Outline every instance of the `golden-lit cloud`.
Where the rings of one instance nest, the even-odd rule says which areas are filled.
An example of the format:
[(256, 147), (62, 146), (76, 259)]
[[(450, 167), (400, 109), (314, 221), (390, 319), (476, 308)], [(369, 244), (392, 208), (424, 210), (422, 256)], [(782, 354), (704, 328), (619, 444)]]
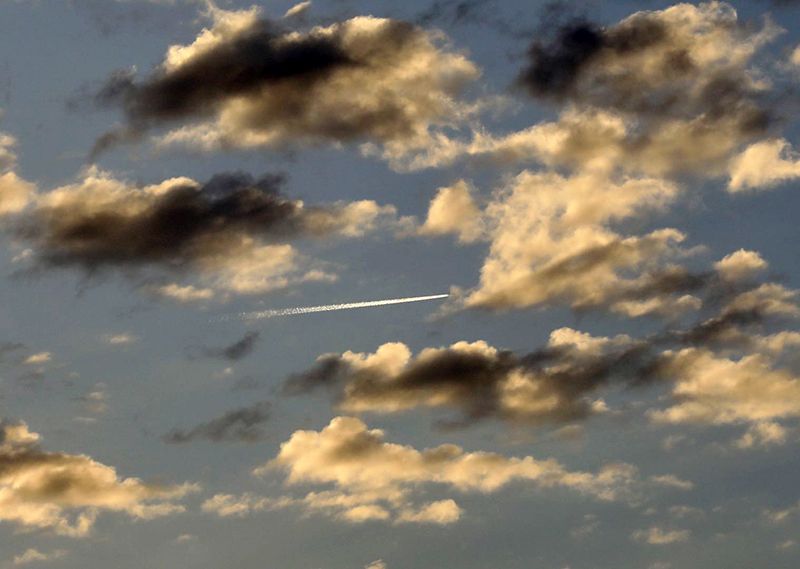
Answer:
[(203, 509), (223, 516), (244, 515), (254, 511), (290, 507), (300, 508), (309, 513), (325, 514), (354, 524), (374, 520), (398, 523), (423, 523), (448, 524), (458, 521), (464, 512), (452, 497), (420, 503), (417, 494), (422, 494), (422, 486), (466, 493), (488, 494), (498, 491), (512, 483), (530, 484), (541, 489), (564, 489), (605, 501), (632, 500), (642, 486), (637, 469), (627, 464), (607, 464), (595, 472), (570, 471), (554, 459), (540, 460), (530, 456), (509, 458), (492, 452), (467, 452), (455, 445), (447, 444), (419, 451), (410, 446), (386, 442), (383, 430), (370, 429), (361, 420), (351, 417), (336, 417), (322, 431), (298, 430), (282, 445), (277, 457), (254, 472), (261, 476), (277, 470), (285, 472), (288, 487), (313, 485), (331, 488), (312, 491), (301, 497), (264, 498), (251, 495), (216, 495), (205, 502)]
[(120, 478), (115, 469), (95, 461), (88, 456), (45, 451), (39, 444), (40, 436), (30, 431), (25, 423), (0, 422), (0, 520), (14, 524), (21, 528), (49, 530), (64, 536), (83, 537), (91, 531), (98, 514), (103, 511), (121, 512), (138, 519), (147, 519), (183, 512), (185, 508), (176, 501), (199, 488), (191, 483), (174, 486), (146, 483), (136, 478)]
[[(122, 106), (129, 123), (123, 132), (112, 132), (98, 142), (98, 150), (152, 128), (177, 126), (157, 138), (160, 146), (184, 145), (207, 150), (232, 147), (282, 147), (325, 143), (337, 145), (344, 143), (365, 144), (364, 152), (400, 158), (429, 146), (442, 128), (462, 124), (476, 109), (457, 100), (467, 85), (479, 77), (477, 67), (462, 54), (452, 49), (442, 33), (426, 31), (403, 21), (361, 16), (304, 31), (280, 30), (276, 24), (262, 19), (257, 8), (239, 11), (211, 10), (212, 25), (204, 29), (191, 44), (171, 46), (162, 64), (140, 82), (130, 73), (115, 74), (97, 97), (101, 103)], [(230, 67), (230, 61), (237, 61), (235, 70)]]

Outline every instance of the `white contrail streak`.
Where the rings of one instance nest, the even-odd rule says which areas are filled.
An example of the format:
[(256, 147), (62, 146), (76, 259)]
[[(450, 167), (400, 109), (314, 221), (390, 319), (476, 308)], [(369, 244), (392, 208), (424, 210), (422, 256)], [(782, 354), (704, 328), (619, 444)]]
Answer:
[(242, 320), (256, 320), (284, 316), (290, 316), (321, 312), (373, 307), (425, 301), (447, 298), (450, 294), (439, 294), (434, 295), (367, 301), (305, 307), (297, 307), (281, 309), (275, 309), (252, 312), (244, 312), (232, 315), (221, 316), (219, 320), (226, 321), (231, 319)]

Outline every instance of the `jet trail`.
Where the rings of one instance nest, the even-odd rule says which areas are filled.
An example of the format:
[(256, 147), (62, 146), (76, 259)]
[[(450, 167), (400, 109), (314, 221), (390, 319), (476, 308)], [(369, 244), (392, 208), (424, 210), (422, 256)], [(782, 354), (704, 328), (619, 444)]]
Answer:
[(276, 309), (252, 312), (244, 312), (234, 315), (225, 315), (218, 320), (226, 321), (232, 319), (247, 321), (248, 320), (256, 320), (276, 317), (300, 315), (312, 313), (363, 308), (417, 302), (447, 298), (450, 294), (439, 294), (434, 295), (367, 301), (305, 307), (299, 307), (280, 309)]

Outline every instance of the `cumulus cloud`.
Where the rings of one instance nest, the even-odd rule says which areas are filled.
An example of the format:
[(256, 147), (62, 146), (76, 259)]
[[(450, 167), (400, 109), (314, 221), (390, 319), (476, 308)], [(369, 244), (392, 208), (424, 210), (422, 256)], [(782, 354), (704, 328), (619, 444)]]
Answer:
[(687, 348), (679, 351), (666, 353), (661, 372), (674, 380), (673, 395), (679, 402), (665, 410), (653, 411), (652, 416), (655, 421), (670, 423), (709, 423), (720, 424), (750, 422), (761, 423), (773, 420), (797, 417), (800, 413), (800, 378), (786, 370), (773, 368), (771, 359), (761, 354), (748, 355), (737, 360), (718, 356), (705, 349)]
[(730, 159), (744, 146), (762, 139), (777, 122), (780, 95), (756, 63), (760, 50), (780, 33), (781, 29), (768, 21), (759, 29), (740, 21), (734, 8), (720, 1), (694, 5), (683, 3), (658, 11), (639, 11), (616, 23), (605, 27), (582, 18), (545, 19), (528, 50), (526, 64), (518, 78), (518, 84), (533, 97), (555, 104), (560, 116), (511, 134), (499, 135), (474, 127), (471, 138), (442, 137), (403, 165), (410, 169), (445, 165), (463, 157), (481, 157), (501, 162), (536, 161), (552, 166), (664, 176), (688, 173), (704, 176), (722, 176), (727, 172)]
[(45, 451), (39, 444), (39, 435), (30, 431), (25, 423), (2, 422), (0, 426), (0, 520), (12, 523), (23, 529), (42, 529), (72, 537), (83, 537), (91, 531), (98, 513), (105, 510), (125, 513), (133, 518), (146, 519), (182, 512), (185, 508), (174, 501), (197, 489), (193, 484), (170, 486), (146, 483), (136, 478), (120, 478), (114, 468), (98, 463), (87, 456)]
[[(759, 30), (739, 21), (735, 8), (723, 2), (710, 2), (697, 5), (679, 4), (660, 11), (639, 11), (615, 24), (604, 27), (581, 18), (551, 23), (529, 47), (527, 64), (518, 81), (534, 97), (543, 98), (571, 108), (557, 123), (537, 126), (522, 137), (534, 152), (539, 145), (545, 157), (560, 162), (575, 162), (588, 153), (594, 160), (608, 161), (615, 167), (657, 174), (686, 170), (705, 175), (722, 173), (728, 157), (743, 144), (765, 134), (773, 121), (769, 81), (755, 69), (754, 61), (760, 49), (780, 33), (780, 29), (768, 20)], [(580, 144), (581, 136), (589, 134), (594, 144)]]
[(90, 273), (110, 269), (129, 271), (157, 268), (161, 272), (195, 272), (206, 286), (171, 284), (153, 286), (155, 293), (182, 301), (203, 299), (212, 296), (208, 289), (238, 293), (258, 293), (300, 282), (330, 280), (335, 277), (299, 253), (290, 240), (339, 236), (343, 238), (358, 237), (394, 220), (395, 209), (368, 200), (307, 207), (302, 201), (289, 199), (280, 193), (282, 177), (270, 175), (257, 179), (242, 173), (218, 174), (203, 185), (187, 178), (173, 178), (158, 184), (138, 187), (91, 167), (79, 181), (40, 195), (35, 205), (15, 229), (16, 235), (32, 245), (34, 265), (40, 267), (78, 267)]
[(605, 404), (593, 395), (602, 386), (611, 381), (623, 381), (637, 376), (637, 358), (644, 347), (625, 335), (612, 338), (591, 336), (569, 328), (562, 328), (553, 332), (546, 347), (522, 356), (490, 346), (485, 342), (458, 342), (449, 347), (425, 348), (415, 358), (403, 343), (386, 343), (370, 354), (348, 352), (321, 356), (315, 366), (308, 371), (289, 377), (283, 389), (287, 394), (301, 394), (323, 386), (334, 390), (337, 408), (345, 412), (397, 413), (418, 407), (457, 409), (460, 413), (459, 419), (446, 423), (451, 426), (467, 424), (488, 417), (532, 423), (565, 422), (605, 411)]
[(626, 178), (618, 181), (592, 172), (565, 176), (552, 172), (524, 171), (495, 192), (486, 206), (478, 213), (466, 190), (458, 185), (440, 192), (432, 202), (428, 219), (419, 231), (424, 234), (452, 232), (464, 241), (480, 238), (489, 242), (489, 252), (482, 266), (479, 285), (464, 296), (463, 305), (472, 308), (506, 309), (565, 304), (577, 309), (604, 308), (631, 316), (696, 308), (697, 300), (690, 295), (691, 282), (679, 282), (684, 271), (668, 262), (687, 253), (679, 246), (686, 236), (668, 227), (637, 236), (625, 236), (613, 230), (612, 225), (664, 209), (680, 192), (676, 185), (659, 178)]
[[(531, 484), (542, 489), (562, 488), (605, 501), (632, 499), (640, 482), (636, 468), (626, 464), (607, 464), (595, 472), (570, 471), (554, 459), (540, 460), (530, 456), (511, 458), (488, 452), (466, 452), (458, 446), (447, 444), (421, 451), (409, 446), (386, 442), (383, 431), (369, 428), (360, 420), (350, 417), (337, 417), (320, 431), (297, 431), (283, 444), (276, 458), (254, 472), (262, 475), (277, 469), (285, 472), (288, 486), (315, 485), (330, 488), (310, 492), (302, 497), (258, 502), (264, 508), (295, 506), (311, 513), (324, 514), (355, 523), (373, 520), (383, 520), (398, 523), (424, 523), (447, 524), (458, 521), (462, 510), (452, 498), (419, 504), (414, 495), (425, 487), (445, 488), (463, 493), (493, 493), (514, 482)], [(235, 505), (241, 502), (238, 497), (212, 498), (208, 510), (215, 511), (211, 504)], [(244, 503), (255, 503), (252, 495)]]
[(476, 204), (471, 190), (467, 182), (461, 179), (451, 186), (440, 188), (430, 204), (426, 220), (419, 230), (420, 235), (433, 235), (456, 234), (460, 242), (469, 243), (475, 241), (482, 236), (482, 220), (481, 213)]
[(252, 405), (229, 411), (219, 417), (186, 430), (176, 429), (164, 435), (163, 440), (168, 443), (175, 444), (181, 444), (201, 440), (205, 440), (213, 442), (256, 442), (264, 438), (266, 434), (263, 429), (263, 424), (269, 420), (271, 405), (267, 402), (259, 402)]
[[(737, 446), (744, 448), (781, 443), (786, 437), (786, 428), (779, 422), (800, 416), (800, 398), (794, 396), (800, 380), (792, 370), (792, 350), (800, 344), (800, 333), (790, 329), (764, 334), (763, 329), (799, 316), (796, 292), (773, 283), (757, 283), (731, 268), (754, 264), (761, 268), (760, 257), (752, 252), (738, 252), (717, 263), (720, 271), (691, 276), (708, 307), (690, 324), (671, 327), (641, 338), (619, 335), (612, 337), (595, 336), (567, 327), (553, 331), (547, 344), (530, 352), (518, 354), (494, 347), (483, 341), (457, 342), (447, 347), (424, 348), (415, 356), (404, 343), (385, 343), (371, 353), (348, 352), (322, 355), (310, 369), (289, 376), (282, 387), (285, 395), (299, 395), (326, 389), (338, 410), (348, 413), (394, 414), (420, 408), (455, 411), (457, 415), (439, 423), (443, 427), (464, 427), (485, 419), (540, 425), (557, 425), (572, 422), (609, 411), (603, 397), (617, 389), (630, 398), (638, 389), (658, 383), (669, 387), (666, 407), (649, 409), (648, 415), (655, 423), (744, 424), (749, 429)], [(684, 482), (669, 476), (652, 481), (667, 486), (684, 487)]]
[(266, 21), (256, 8), (240, 11), (211, 10), (212, 25), (204, 29), (190, 45), (171, 45), (163, 62), (144, 79), (137, 79), (132, 71), (116, 73), (95, 97), (100, 104), (122, 107), (128, 122), (124, 130), (109, 133), (98, 141), (97, 150), (155, 127), (180, 124), (159, 138), (162, 145), (183, 144), (206, 149), (225, 147), (280, 147), (324, 143), (368, 143), (378, 145), (369, 151), (403, 156), (429, 144), (442, 127), (462, 123), (472, 109), (456, 100), (466, 85), (478, 77), (478, 69), (463, 55), (451, 49), (441, 34), (428, 32), (406, 22), (370, 17), (358, 17), (305, 31), (284, 29), (276, 22)]
[(17, 142), (13, 136), (0, 132), (0, 218), (20, 213), (28, 205), (35, 194), (36, 189), (35, 185), (28, 182), (21, 178), (14, 170), (17, 158), (15, 150)]
[(728, 189), (732, 192), (740, 192), (751, 190), (765, 189), (800, 177), (800, 155), (792, 150), (790, 143), (784, 139), (770, 139), (755, 143), (749, 146), (731, 161), (729, 172), (730, 178)]
[(677, 530), (665, 529), (656, 526), (643, 530), (638, 530), (632, 533), (632, 539), (651, 545), (667, 545), (684, 542), (689, 540), (691, 533), (689, 530)]

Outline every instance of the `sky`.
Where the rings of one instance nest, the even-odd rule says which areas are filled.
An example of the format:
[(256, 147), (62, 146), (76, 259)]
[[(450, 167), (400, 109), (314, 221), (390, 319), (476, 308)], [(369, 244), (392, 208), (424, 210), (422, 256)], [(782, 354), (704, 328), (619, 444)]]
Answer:
[(253, 569), (790, 569), (800, 564), (800, 348), (800, 228), (800, 130), (796, 122), (800, 65), (800, 2), (762, 0), (696, 3), (461, 0), (378, 1), (0, 0), (0, 567)]

